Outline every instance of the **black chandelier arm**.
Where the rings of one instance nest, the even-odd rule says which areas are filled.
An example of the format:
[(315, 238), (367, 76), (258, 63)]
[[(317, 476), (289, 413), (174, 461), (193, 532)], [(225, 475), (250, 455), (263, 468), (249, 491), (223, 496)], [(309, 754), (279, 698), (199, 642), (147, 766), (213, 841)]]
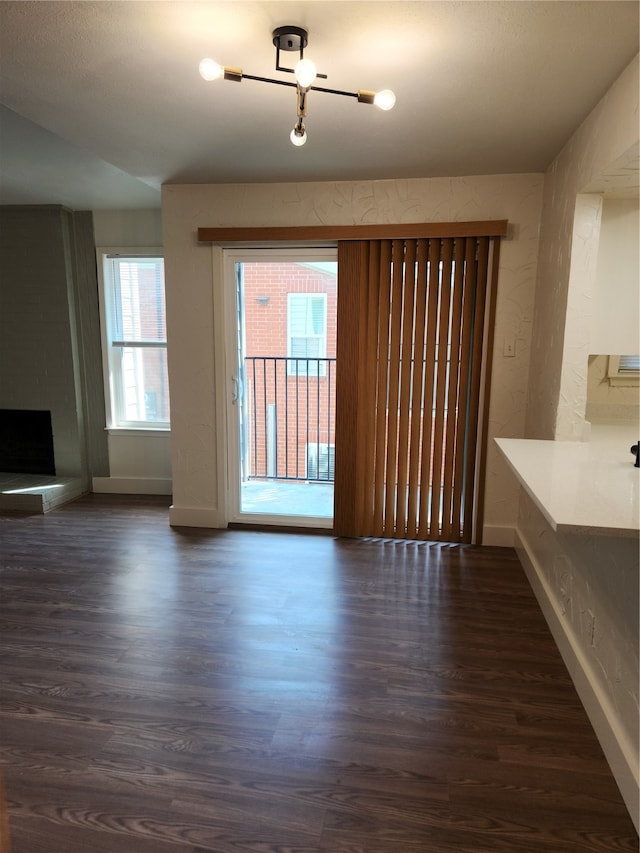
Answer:
[(357, 98), (359, 97), (357, 93), (345, 91), (324, 87), (311, 86), (310, 89), (314, 91), (318, 91), (332, 94), (350, 97)]
[(270, 83), (290, 87), (297, 88), (297, 83), (283, 80), (279, 80), (265, 77), (247, 74), (242, 71), (242, 78), (256, 81), (261, 82)]
[[(253, 75), (242, 72), (242, 79), (246, 79), (289, 87), (297, 88), (298, 84), (294, 82)], [(356, 98), (356, 100), (359, 96), (358, 93), (351, 92), (324, 87), (315, 86), (311, 86), (309, 90)]]

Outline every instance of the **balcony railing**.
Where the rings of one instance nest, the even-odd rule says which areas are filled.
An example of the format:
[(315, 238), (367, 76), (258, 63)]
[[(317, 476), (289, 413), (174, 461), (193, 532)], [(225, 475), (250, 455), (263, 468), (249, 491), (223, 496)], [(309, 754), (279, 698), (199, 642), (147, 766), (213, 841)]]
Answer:
[[(243, 480), (281, 480), (319, 482), (334, 482), (335, 414), (335, 358), (255, 357), (245, 357), (244, 372), (244, 405), (241, 434)], [(430, 430), (429, 470), (435, 463), (435, 399), (431, 408), (433, 418)], [(448, 412), (445, 404), (442, 414), (441, 433), (445, 435), (448, 429)], [(444, 443), (440, 451), (440, 467), (444, 464)], [(421, 420), (424, 415), (424, 406), (420, 406)], [(433, 369), (438, 370), (436, 360)]]
[(244, 372), (244, 416), (242, 426), (243, 463), (244, 477), (249, 479), (288, 480), (318, 482), (330, 482), (334, 480), (335, 358), (309, 358), (256, 356), (245, 358)]

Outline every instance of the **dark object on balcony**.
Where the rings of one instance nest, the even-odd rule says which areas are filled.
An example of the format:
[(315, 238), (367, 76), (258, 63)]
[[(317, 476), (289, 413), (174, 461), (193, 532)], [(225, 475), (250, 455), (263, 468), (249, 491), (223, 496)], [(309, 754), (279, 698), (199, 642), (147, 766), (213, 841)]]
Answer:
[(635, 462), (634, 467), (640, 468), (640, 441), (635, 444), (631, 446), (630, 451), (635, 457)]

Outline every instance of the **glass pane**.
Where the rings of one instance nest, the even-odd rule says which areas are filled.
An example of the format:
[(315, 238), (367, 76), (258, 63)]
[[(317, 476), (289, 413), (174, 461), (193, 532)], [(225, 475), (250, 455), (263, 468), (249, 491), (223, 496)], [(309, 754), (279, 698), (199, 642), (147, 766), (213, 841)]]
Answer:
[(166, 341), (166, 322), (164, 280), (164, 262), (163, 258), (126, 259), (115, 259), (116, 271), (115, 281), (116, 293), (116, 339), (130, 341)]
[(305, 337), (291, 337), (291, 356), (293, 359), (298, 358), (302, 359), (311, 358), (320, 358), (321, 342), (319, 338)]
[(324, 298), (310, 298), (311, 316), (311, 333), (317, 335), (322, 335), (324, 331), (325, 321), (325, 302)]
[(242, 334), (241, 363), (244, 369), (243, 400), (238, 410), (241, 416), (239, 444), (245, 455), (241, 463), (240, 513), (280, 516), (332, 518), (333, 512), (333, 485), (334, 449), (337, 263), (333, 261), (315, 263), (258, 261), (241, 264), (242, 293), (240, 297)]
[(166, 347), (121, 347), (121, 372), (123, 395), (118, 420), (120, 425), (127, 422), (168, 423), (170, 418)]

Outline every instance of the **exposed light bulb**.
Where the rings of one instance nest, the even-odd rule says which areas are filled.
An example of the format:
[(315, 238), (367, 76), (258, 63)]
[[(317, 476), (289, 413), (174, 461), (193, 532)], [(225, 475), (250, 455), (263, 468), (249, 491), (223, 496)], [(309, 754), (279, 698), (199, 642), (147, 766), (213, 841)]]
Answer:
[(211, 58), (204, 58), (199, 65), (199, 71), (201, 76), (208, 81), (219, 79), (224, 76), (224, 67), (220, 65)]
[(303, 146), (307, 140), (307, 135), (305, 130), (304, 125), (300, 126), (296, 125), (292, 130), (290, 136), (290, 140), (293, 145), (297, 147)]
[(301, 87), (306, 89), (312, 85), (317, 75), (317, 70), (315, 65), (311, 59), (302, 59), (297, 64), (294, 70), (295, 77)]
[(385, 111), (392, 109), (396, 102), (395, 94), (390, 89), (385, 89), (375, 94), (374, 99), (374, 105)]

